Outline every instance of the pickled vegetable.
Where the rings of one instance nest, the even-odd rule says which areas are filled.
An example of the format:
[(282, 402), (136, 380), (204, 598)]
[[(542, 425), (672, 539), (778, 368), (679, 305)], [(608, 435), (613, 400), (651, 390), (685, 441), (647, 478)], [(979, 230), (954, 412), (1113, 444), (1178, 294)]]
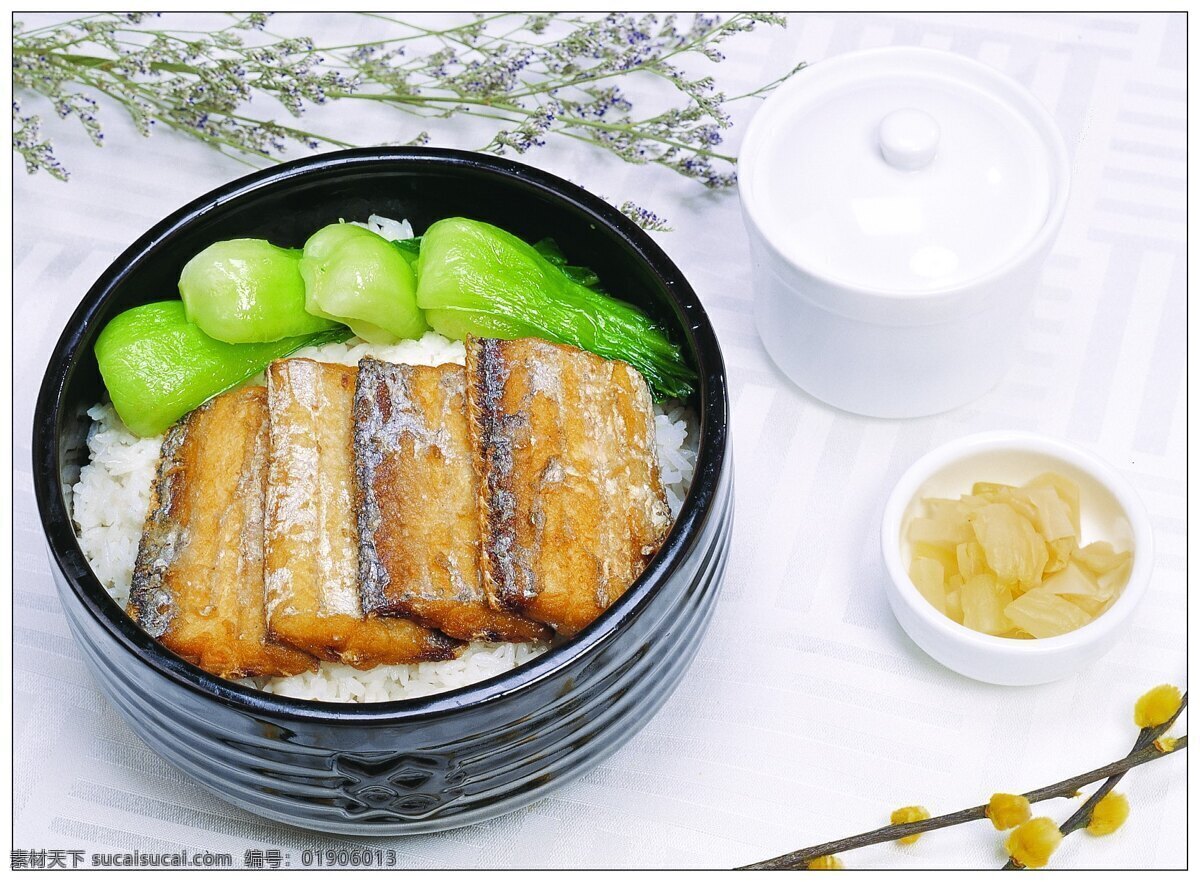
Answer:
[(1079, 488), (1068, 479), (1055, 473), (1045, 473), (1034, 478), (1027, 483), (1028, 487), (1047, 486), (1053, 487), (1066, 504), (1069, 511), (1074, 535), (1078, 537), (1081, 533)]
[(926, 599), (940, 612), (945, 613), (945, 592), (943, 578), (943, 566), (937, 562), (926, 558), (917, 558), (913, 562), (910, 572), (911, 578), (918, 589)]
[(1047, 472), (1021, 486), (979, 481), (960, 499), (930, 498), (922, 500), (923, 511), (909, 521), (907, 532), (911, 550), (910, 578), (922, 595), (946, 617), (982, 633), (1016, 639), (1042, 638), (1072, 631), (1104, 613), (1116, 601), (1132, 570), (1132, 552), (1116, 550), (1108, 541), (1081, 545), (1078, 487), (1064, 477)]
[(956, 553), (954, 548), (943, 545), (938, 545), (922, 542), (914, 542), (913, 547), (913, 558), (927, 558), (938, 562), (942, 566), (944, 573), (955, 573), (958, 569)]
[(576, 346), (603, 356), (628, 362), (643, 374), (657, 397), (685, 397), (696, 375), (684, 362), (681, 351), (642, 311), (592, 288), (578, 269), (547, 259), (545, 246), (540, 250), (505, 231), (485, 223), (464, 218), (449, 218), (434, 223), (421, 238), (418, 274), (417, 300), (435, 331), (458, 340), (470, 334), (508, 338), (532, 336)]
[(372, 231), (353, 224), (332, 224), (321, 229), (306, 241), (298, 267), (305, 287), (307, 312), (344, 323), (358, 336), (371, 343), (383, 344), (420, 337), (429, 327), (416, 300), (416, 280), (410, 261), (395, 245)]
[(952, 551), (961, 543), (970, 541), (973, 537), (970, 525), (959, 516), (952, 516), (947, 513), (932, 517), (914, 519), (910, 526), (910, 537), (914, 543), (922, 543)]
[(977, 575), (987, 572), (987, 562), (981, 545), (973, 540), (959, 544), (956, 549), (956, 564), (960, 576), (965, 580)]
[(1086, 597), (1102, 601), (1108, 597), (1102, 594), (1102, 590), (1096, 578), (1073, 562), (1069, 562), (1064, 568), (1045, 580), (1041, 588), (1051, 593), (1069, 598), (1076, 597)]
[(1025, 586), (1033, 585), (1039, 580), (1048, 558), (1045, 542), (1029, 520), (1016, 512), (1010, 505), (995, 503), (984, 506), (968, 515), (967, 519), (983, 552), (988, 566), (1001, 582), (1015, 582)]
[(1085, 612), (1093, 620), (1109, 608), (1115, 599), (1115, 595), (1108, 600), (1102, 601), (1086, 596), (1074, 595), (1064, 597)]
[(1126, 583), (1132, 570), (1132, 559), (1128, 558), (1111, 570), (1099, 575), (1097, 580), (1100, 586), (1102, 596), (1108, 597), (1108, 604), (1115, 600), (1121, 589)]
[(1047, 576), (1063, 569), (1067, 565), (1078, 550), (1078, 541), (1073, 535), (1046, 542), (1048, 558), (1043, 574)]
[(1066, 503), (1052, 486), (1043, 485), (1028, 488), (1022, 495), (1031, 503), (1035, 511), (1033, 522), (1037, 530), (1047, 542), (1076, 536), (1077, 532), (1072, 522), (1072, 514)]
[(961, 602), (963, 613), (963, 625), (978, 632), (996, 635), (1002, 634), (1012, 629), (1012, 625), (1004, 610), (1011, 602), (1011, 588), (998, 582), (995, 576), (989, 573), (983, 573), (965, 581), (961, 591)]
[(1129, 551), (1117, 553), (1109, 542), (1094, 542), (1075, 551), (1072, 555), (1072, 559), (1095, 576), (1100, 576), (1110, 572), (1120, 567), (1130, 560), (1131, 556)]
[(349, 333), (343, 328), (263, 343), (230, 344), (213, 339), (187, 319), (183, 302), (176, 300), (152, 303), (126, 310), (111, 320), (98, 336), (94, 350), (102, 377), (117, 414), (131, 431), (142, 437), (158, 435), (185, 414), (211, 398), (260, 372), (267, 364), (302, 347), (345, 339)]
[(960, 624), (964, 623), (964, 614), (961, 590), (964, 584), (960, 576), (954, 576), (948, 581), (945, 593), (945, 614), (954, 621)]
[(1028, 591), (1005, 607), (1003, 613), (1013, 624), (1035, 637), (1042, 638), (1057, 636), (1079, 628), (1091, 621), (1091, 617), (1078, 606), (1042, 587)]
[(234, 239), (214, 243), (193, 257), (180, 273), (179, 288), (187, 318), (209, 337), (228, 343), (261, 343), (328, 330), (336, 327), (336, 322), (308, 313), (305, 308), (305, 286), (299, 270), (300, 252), (277, 247), (262, 239)]

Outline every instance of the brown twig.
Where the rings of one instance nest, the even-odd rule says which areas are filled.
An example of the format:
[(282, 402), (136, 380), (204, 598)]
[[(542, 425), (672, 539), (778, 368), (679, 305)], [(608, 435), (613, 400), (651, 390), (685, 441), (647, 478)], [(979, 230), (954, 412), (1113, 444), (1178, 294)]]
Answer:
[[(739, 869), (803, 869), (814, 859), (876, 844), (986, 818), (986, 804), (919, 821), (883, 827), (872, 831), (810, 847), (742, 867)], [(1058, 798), (1071, 798), (1077, 795), (1080, 788), (1108, 778), (1114, 785), (1130, 768), (1167, 756), (1153, 745), (1153, 741), (1169, 728), (1186, 704), (1186, 692), (1180, 710), (1169, 720), (1160, 726), (1141, 730), (1133, 751), (1124, 758), (1093, 770), (1023, 794), (1032, 803)], [(1187, 749), (1187, 735), (1179, 738), (1172, 753)], [(1067, 824), (1073, 823), (1080, 825), (1074, 814)], [(1086, 809), (1089, 818), (1091, 810), (1086, 803), (1079, 811)]]
[[(1059, 828), (1064, 837), (1086, 826), (1090, 821), (1095, 807), (1116, 785), (1124, 777), (1125, 771), (1107, 778), (1089, 797)], [(1187, 705), (1187, 694), (1183, 693), (1180, 706), (1167, 722), (1155, 727), (1148, 727), (1141, 730), (1130, 755), (1147, 748), (1173, 725)], [(1010, 859), (1001, 869), (1021, 869), (1024, 868)]]

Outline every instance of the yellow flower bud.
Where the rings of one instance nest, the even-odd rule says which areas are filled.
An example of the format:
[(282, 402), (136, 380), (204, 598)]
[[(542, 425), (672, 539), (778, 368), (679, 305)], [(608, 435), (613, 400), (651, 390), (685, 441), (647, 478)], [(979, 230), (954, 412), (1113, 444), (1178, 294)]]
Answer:
[(1153, 741), (1153, 745), (1160, 753), (1169, 753), (1174, 751), (1177, 745), (1178, 739), (1173, 737), (1163, 736)]
[[(910, 823), (931, 818), (928, 810), (921, 806), (907, 806), (896, 810), (890, 815), (890, 820), (893, 825)], [(919, 839), (921, 834), (908, 835), (897, 840), (902, 844), (907, 845), (915, 843)]]
[(1180, 690), (1173, 685), (1163, 684), (1151, 689), (1137, 700), (1134, 711), (1134, 722), (1140, 728), (1155, 727), (1168, 721), (1181, 706), (1182, 698)]
[(1046, 866), (1050, 857), (1062, 840), (1062, 835), (1054, 821), (1047, 817), (1037, 817), (1023, 823), (1010, 834), (1005, 844), (1006, 850), (1015, 863), (1025, 867), (1038, 868)]
[(1108, 835), (1116, 831), (1126, 821), (1130, 810), (1128, 801), (1124, 795), (1111, 792), (1103, 797), (1095, 806), (1086, 828), (1087, 832), (1096, 836)]
[(1031, 809), (1029, 801), (1024, 796), (1004, 793), (994, 793), (988, 803), (985, 812), (997, 830), (1003, 830), (1013, 828), (1027, 821), (1031, 816)]
[(842, 862), (836, 855), (827, 855), (813, 859), (807, 863), (807, 870), (840, 870), (845, 868)]

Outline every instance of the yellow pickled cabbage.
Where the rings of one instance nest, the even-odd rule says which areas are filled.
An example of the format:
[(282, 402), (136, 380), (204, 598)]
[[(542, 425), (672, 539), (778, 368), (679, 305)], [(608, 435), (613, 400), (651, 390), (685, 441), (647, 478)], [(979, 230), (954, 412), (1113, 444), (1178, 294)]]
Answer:
[(992, 503), (966, 516), (983, 551), (988, 566), (1001, 582), (1015, 582), (1025, 586), (1032, 586), (1039, 582), (1048, 559), (1045, 541), (1028, 519), (1016, 511), (1010, 504)]
[(1091, 616), (1078, 606), (1064, 598), (1054, 594), (1044, 586), (1027, 592), (1006, 606), (1003, 614), (1019, 628), (1037, 638), (1057, 636), (1079, 628), (1091, 621)]
[(1009, 621), (1005, 614), (1005, 608), (1012, 602), (1011, 589), (1007, 586), (999, 583), (993, 574), (983, 573), (967, 580), (964, 584), (961, 592), (963, 615), (963, 624), (967, 627), (983, 633), (998, 635), (1012, 629)]
[(923, 511), (907, 525), (911, 552), (910, 579), (932, 606), (952, 620), (979, 632), (1018, 639), (1043, 638), (1063, 634), (1082, 626), (1107, 610), (1117, 600), (1132, 568), (1132, 551), (1118, 551), (1108, 542), (1081, 543), (1080, 496), (1077, 485), (1059, 474), (1045, 473), (1020, 486), (978, 481), (960, 499), (932, 498), (922, 499)]

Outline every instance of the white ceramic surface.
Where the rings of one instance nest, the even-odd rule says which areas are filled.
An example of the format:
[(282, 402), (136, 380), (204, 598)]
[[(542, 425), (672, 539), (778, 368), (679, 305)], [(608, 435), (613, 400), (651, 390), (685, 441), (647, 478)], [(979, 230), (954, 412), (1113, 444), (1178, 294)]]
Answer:
[(817, 63), (780, 87), (755, 114), (739, 156), (739, 190), (753, 258), (757, 324), (766, 347), (783, 371), (802, 388), (834, 406), (875, 417), (911, 417), (940, 412), (970, 401), (990, 389), (1007, 370), (1040, 270), (1064, 216), (1070, 173), (1065, 143), (1048, 114), (1022, 86), (983, 64), (952, 53), (911, 47), (872, 50), (842, 55)]
[[(940, 141), (940, 127), (934, 117), (925, 111), (908, 107), (903, 107), (887, 114), (879, 124), (878, 141), (884, 159), (891, 167), (907, 170), (925, 169), (935, 158)], [(897, 201), (903, 205), (902, 200), (888, 200), (894, 205)], [(865, 208), (870, 209), (878, 206), (869, 204)]]
[[(1148, 515), (1134, 490), (1114, 469), (1082, 448), (1043, 436), (1018, 432), (992, 432), (956, 439), (923, 456), (904, 473), (886, 504), (881, 525), (881, 542), (888, 599), (899, 623), (918, 646), (945, 666), (976, 680), (1003, 685), (1031, 685), (1060, 679), (1096, 660), (1116, 642), (1148, 586), (1153, 565), (1153, 541)], [(957, 498), (978, 481), (1019, 484), (1047, 471), (1059, 472), (1079, 485), (1082, 541), (1110, 541), (1116, 548), (1133, 550), (1133, 564), (1128, 581), (1111, 608), (1084, 627), (1054, 638), (1023, 641), (974, 632), (938, 612), (918, 591), (908, 576), (910, 553), (905, 537), (908, 522), (919, 513), (922, 499), (931, 496)]]

